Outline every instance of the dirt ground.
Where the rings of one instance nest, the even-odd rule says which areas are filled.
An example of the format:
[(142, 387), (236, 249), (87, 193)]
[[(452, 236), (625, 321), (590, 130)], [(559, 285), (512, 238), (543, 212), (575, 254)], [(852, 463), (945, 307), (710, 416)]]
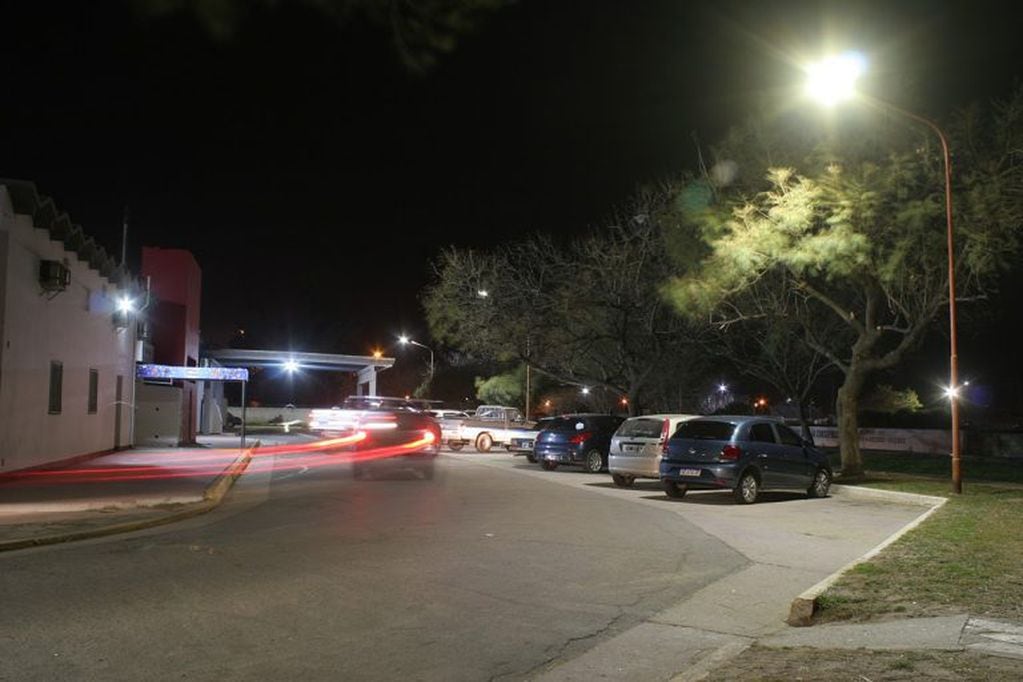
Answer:
[(713, 671), (706, 679), (713, 682), (783, 681), (816, 680), (870, 682), (897, 680), (960, 680), (994, 682), (1017, 682), (1023, 679), (1023, 660), (986, 656), (968, 652), (918, 651), (883, 652), (860, 650), (825, 650), (806, 648), (771, 648), (752, 646), (734, 660)]

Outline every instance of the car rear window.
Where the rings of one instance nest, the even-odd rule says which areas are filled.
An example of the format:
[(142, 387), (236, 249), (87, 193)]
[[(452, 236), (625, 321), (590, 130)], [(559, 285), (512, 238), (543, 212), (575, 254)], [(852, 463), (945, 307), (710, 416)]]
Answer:
[(654, 438), (660, 438), (663, 427), (663, 420), (654, 418), (633, 418), (625, 421), (618, 430), (616, 435), (623, 437)]
[(545, 430), (563, 432), (570, 432), (581, 431), (591, 426), (585, 418), (570, 417), (560, 418), (545, 427)]
[(700, 440), (730, 440), (735, 429), (735, 424), (729, 422), (713, 421), (690, 420), (680, 424), (673, 437)]

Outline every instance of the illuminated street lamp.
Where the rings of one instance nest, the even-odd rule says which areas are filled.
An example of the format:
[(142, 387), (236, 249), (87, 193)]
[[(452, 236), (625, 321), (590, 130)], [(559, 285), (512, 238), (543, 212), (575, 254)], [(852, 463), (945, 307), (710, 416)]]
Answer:
[(429, 347), (411, 339), (405, 335), (401, 335), (399, 338), (399, 342), (403, 345), (411, 345), (420, 347), (428, 351), (430, 355), (429, 370), (429, 382), (432, 384), (434, 373), (434, 351)]
[(300, 366), (298, 362), (293, 359), (288, 359), (282, 365), (284, 370), (289, 374), (293, 374), (299, 370)]
[(133, 300), (126, 296), (121, 296), (117, 302), (117, 310), (122, 314), (126, 315), (135, 311), (135, 305)]
[(485, 289), (479, 289), (477, 292), (477, 296), (480, 298), (487, 298), (489, 295), (489, 291)]
[[(954, 246), (951, 169), (949, 145), (946, 134), (936, 122), (884, 101), (877, 101), (880, 105), (926, 126), (936, 133), (941, 143), (943, 153), (944, 171), (949, 300), (950, 364), (950, 384), (947, 394), (951, 404), (952, 458), (952, 484), (955, 493), (962, 493), (962, 485), (959, 424), (957, 334)], [(827, 107), (856, 95), (855, 82), (866, 70), (866, 60), (855, 52), (826, 59), (807, 67), (806, 94)]]

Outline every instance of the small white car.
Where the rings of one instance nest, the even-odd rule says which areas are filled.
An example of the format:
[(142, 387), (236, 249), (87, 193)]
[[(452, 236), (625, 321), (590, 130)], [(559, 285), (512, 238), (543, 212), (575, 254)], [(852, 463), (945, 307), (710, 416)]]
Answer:
[(637, 478), (660, 479), (660, 463), (666, 442), (673, 435), (679, 424), (699, 416), (686, 414), (655, 414), (632, 417), (623, 422), (612, 437), (608, 461), (608, 468), (616, 485), (623, 487), (630, 487)]

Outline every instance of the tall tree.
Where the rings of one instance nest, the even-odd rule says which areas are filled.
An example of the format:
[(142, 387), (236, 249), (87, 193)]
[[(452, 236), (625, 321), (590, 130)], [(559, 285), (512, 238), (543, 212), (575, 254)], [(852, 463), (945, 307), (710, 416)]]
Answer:
[[(841, 371), (845, 378), (836, 398), (843, 476), (862, 475), (856, 408), (868, 376), (896, 366), (919, 342), (935, 318), (948, 307), (948, 291), (942, 165), (931, 139), (912, 129), (901, 146), (883, 154), (877, 136), (861, 135), (859, 147), (836, 151), (834, 147), (818, 146), (796, 166), (766, 169), (767, 187), (751, 196), (720, 186), (715, 199), (689, 217), (702, 225), (711, 252), (699, 268), (674, 281), (668, 289), (679, 308), (724, 316), (756, 316), (758, 311), (743, 305), (743, 294), (772, 276), (801, 301), (805, 314), (798, 317), (804, 341)], [(981, 298), (991, 289), (999, 270), (1017, 251), (1023, 211), (1023, 94), (1022, 90), (985, 112), (971, 108), (953, 124), (953, 149), (963, 149), (956, 162), (956, 253), (958, 296), (965, 300)], [(765, 139), (755, 127), (734, 133), (727, 146), (733, 149), (754, 148)], [(842, 331), (818, 322), (828, 316)]]
[(534, 369), (564, 383), (603, 388), (627, 399), (630, 411), (640, 410), (649, 402), (665, 403), (653, 390), (669, 366), (680, 382), (702, 365), (693, 343), (694, 325), (687, 325), (658, 291), (673, 269), (655, 217), (663, 192), (641, 192), (607, 229), (563, 246), (539, 236), (500, 248), (489, 254), (453, 249), (445, 250), (437, 266), (435, 282), (423, 298), (433, 337), (484, 359), (527, 361)]

